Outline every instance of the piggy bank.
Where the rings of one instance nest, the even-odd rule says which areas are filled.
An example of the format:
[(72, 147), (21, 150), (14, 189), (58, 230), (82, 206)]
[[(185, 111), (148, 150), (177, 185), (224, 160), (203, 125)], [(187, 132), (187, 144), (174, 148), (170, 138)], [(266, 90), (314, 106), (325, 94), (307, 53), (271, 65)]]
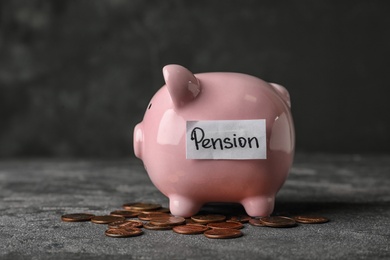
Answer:
[(166, 84), (158, 90), (148, 105), (142, 122), (134, 128), (134, 154), (141, 159), (152, 182), (169, 200), (170, 211), (174, 215), (188, 217), (196, 214), (205, 203), (216, 202), (241, 203), (249, 216), (268, 216), (273, 212), (275, 197), (287, 178), (294, 157), (295, 135), (288, 91), (283, 87), (246, 74), (218, 72), (194, 74), (180, 65), (168, 65), (163, 68), (163, 75)]

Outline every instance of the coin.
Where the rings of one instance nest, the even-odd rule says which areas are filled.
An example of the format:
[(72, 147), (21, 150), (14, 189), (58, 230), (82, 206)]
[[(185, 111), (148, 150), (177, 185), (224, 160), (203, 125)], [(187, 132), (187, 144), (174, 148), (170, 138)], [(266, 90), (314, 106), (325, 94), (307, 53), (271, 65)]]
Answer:
[(296, 226), (296, 221), (293, 219), (287, 217), (281, 216), (272, 216), (268, 217), (262, 217), (260, 220), (263, 222), (265, 226), (270, 227), (279, 227), (277, 228), (291, 227)]
[(166, 217), (154, 218), (149, 222), (152, 224), (158, 226), (173, 226), (180, 225), (185, 223), (185, 218), (176, 216), (169, 216), (171, 217)]
[(135, 202), (137, 203), (129, 203), (123, 204), (123, 208), (127, 210), (138, 211), (153, 210), (161, 208), (161, 204), (151, 203)]
[(139, 214), (139, 212), (132, 211), (128, 210), (115, 210), (110, 213), (110, 215), (115, 216), (122, 216), (126, 218), (128, 218), (137, 217)]
[(248, 221), (252, 218), (250, 216), (246, 215), (239, 215), (235, 216), (231, 216), (225, 221), (230, 222), (230, 221), (244, 223), (250, 222)]
[(173, 231), (180, 234), (200, 234), (204, 232), (209, 229), (207, 226), (197, 225), (181, 225), (173, 227)]
[(186, 218), (186, 225), (199, 225), (204, 226), (208, 224), (206, 223), (200, 223), (195, 221), (190, 218)]
[(170, 213), (170, 209), (169, 208), (161, 207), (163, 208), (148, 210), (142, 210), (141, 213), (150, 213), (157, 212), (166, 213)]
[(121, 221), (118, 221), (112, 222), (108, 224), (109, 228), (121, 228), (132, 227), (139, 228), (143, 227), (143, 223), (142, 221), (134, 220), (125, 220)]
[(67, 222), (77, 222), (90, 221), (92, 217), (96, 216), (95, 215), (87, 213), (74, 213), (72, 214), (66, 214), (61, 216), (62, 221)]
[(263, 227), (267, 225), (263, 224), (265, 223), (260, 220), (262, 219), (252, 218), (254, 219), (250, 219), (249, 222), (251, 225), (256, 226)]
[(205, 231), (204, 234), (207, 238), (218, 239), (234, 238), (242, 236), (243, 234), (242, 232), (236, 229), (212, 229)]
[(225, 220), (227, 218), (223, 215), (215, 214), (207, 214), (203, 215), (195, 215), (190, 218), (196, 222), (201, 223), (205, 223), (220, 222)]
[(211, 228), (218, 229), (222, 229), (220, 228), (227, 229), (239, 229), (243, 228), (243, 225), (239, 222), (217, 222), (213, 223), (208, 223), (207, 226)]
[(329, 221), (329, 219), (325, 217), (319, 216), (312, 216), (304, 215), (306, 216), (300, 215), (298, 216), (294, 216), (293, 218), (296, 222), (306, 224), (316, 224), (325, 223)]
[(172, 216), (166, 213), (160, 212), (151, 212), (149, 213), (140, 213), (138, 216), (139, 219), (142, 220), (149, 221), (153, 219), (154, 218), (168, 217)]
[(153, 224), (149, 222), (147, 223), (145, 223), (143, 227), (150, 230), (168, 230), (172, 229), (173, 226), (158, 226)]
[(115, 221), (124, 220), (125, 218), (123, 217), (107, 215), (103, 215), (105, 216), (94, 216), (91, 220), (91, 222), (98, 224), (107, 224)]
[(125, 237), (131, 237), (140, 235), (144, 232), (141, 229), (137, 228), (132, 228), (120, 229), (114, 228), (110, 228), (105, 231), (105, 234), (110, 237), (120, 238)]

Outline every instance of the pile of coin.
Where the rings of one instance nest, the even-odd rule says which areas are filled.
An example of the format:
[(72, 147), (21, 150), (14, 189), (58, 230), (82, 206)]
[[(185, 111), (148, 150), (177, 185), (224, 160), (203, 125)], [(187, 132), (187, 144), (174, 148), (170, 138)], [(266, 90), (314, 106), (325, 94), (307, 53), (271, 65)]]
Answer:
[(66, 222), (77, 222), (88, 221), (98, 224), (104, 224), (108, 225), (104, 235), (116, 238), (139, 236), (143, 233), (142, 227), (149, 230), (173, 230), (175, 233), (188, 235), (193, 234), (204, 234), (205, 237), (213, 239), (237, 238), (244, 234), (240, 231), (246, 223), (258, 227), (270, 227), (277, 228), (296, 227), (298, 223), (305, 224), (314, 224), (325, 223), (329, 221), (327, 218), (319, 216), (304, 216), (302, 215), (289, 217), (285, 216), (274, 216), (254, 218), (244, 214), (228, 216), (220, 214), (206, 213), (195, 215), (190, 218), (185, 218), (171, 215), (168, 209), (161, 206), (161, 204), (136, 202), (137, 203), (127, 203), (123, 205), (123, 209), (113, 211), (108, 215), (97, 216), (89, 213), (75, 213), (63, 215), (61, 219)]

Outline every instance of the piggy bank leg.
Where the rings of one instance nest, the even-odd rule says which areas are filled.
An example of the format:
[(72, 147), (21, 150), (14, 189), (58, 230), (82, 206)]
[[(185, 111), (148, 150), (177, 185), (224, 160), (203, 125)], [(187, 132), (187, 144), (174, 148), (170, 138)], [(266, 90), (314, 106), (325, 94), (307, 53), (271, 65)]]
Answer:
[(173, 195), (169, 197), (170, 205), (169, 204), (170, 210), (172, 215), (185, 217), (189, 217), (195, 215), (200, 209), (202, 205), (203, 204), (182, 196), (177, 195)]
[(274, 200), (275, 200), (274, 196), (259, 196), (257, 197), (252, 197), (244, 199), (241, 203), (244, 207), (248, 215), (252, 216), (253, 217), (261, 217), (268, 216), (273, 212), (274, 206)]

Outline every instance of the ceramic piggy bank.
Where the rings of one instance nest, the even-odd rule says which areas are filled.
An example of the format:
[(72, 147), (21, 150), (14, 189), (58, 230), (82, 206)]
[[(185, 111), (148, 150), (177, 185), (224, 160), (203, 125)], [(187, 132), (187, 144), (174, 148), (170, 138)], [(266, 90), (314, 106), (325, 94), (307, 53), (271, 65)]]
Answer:
[(214, 202), (224, 202), (241, 203), (249, 216), (267, 216), (273, 212), (275, 196), (287, 178), (294, 154), (294, 130), (290, 107), (289, 92), (282, 86), (264, 81), (258, 78), (244, 74), (234, 73), (207, 73), (193, 74), (184, 67), (177, 65), (168, 65), (163, 68), (163, 75), (166, 83), (152, 98), (145, 113), (143, 121), (134, 128), (134, 151), (136, 156), (142, 160), (151, 180), (158, 189), (169, 198), (169, 205), (171, 214), (186, 217), (196, 214), (205, 203)]

